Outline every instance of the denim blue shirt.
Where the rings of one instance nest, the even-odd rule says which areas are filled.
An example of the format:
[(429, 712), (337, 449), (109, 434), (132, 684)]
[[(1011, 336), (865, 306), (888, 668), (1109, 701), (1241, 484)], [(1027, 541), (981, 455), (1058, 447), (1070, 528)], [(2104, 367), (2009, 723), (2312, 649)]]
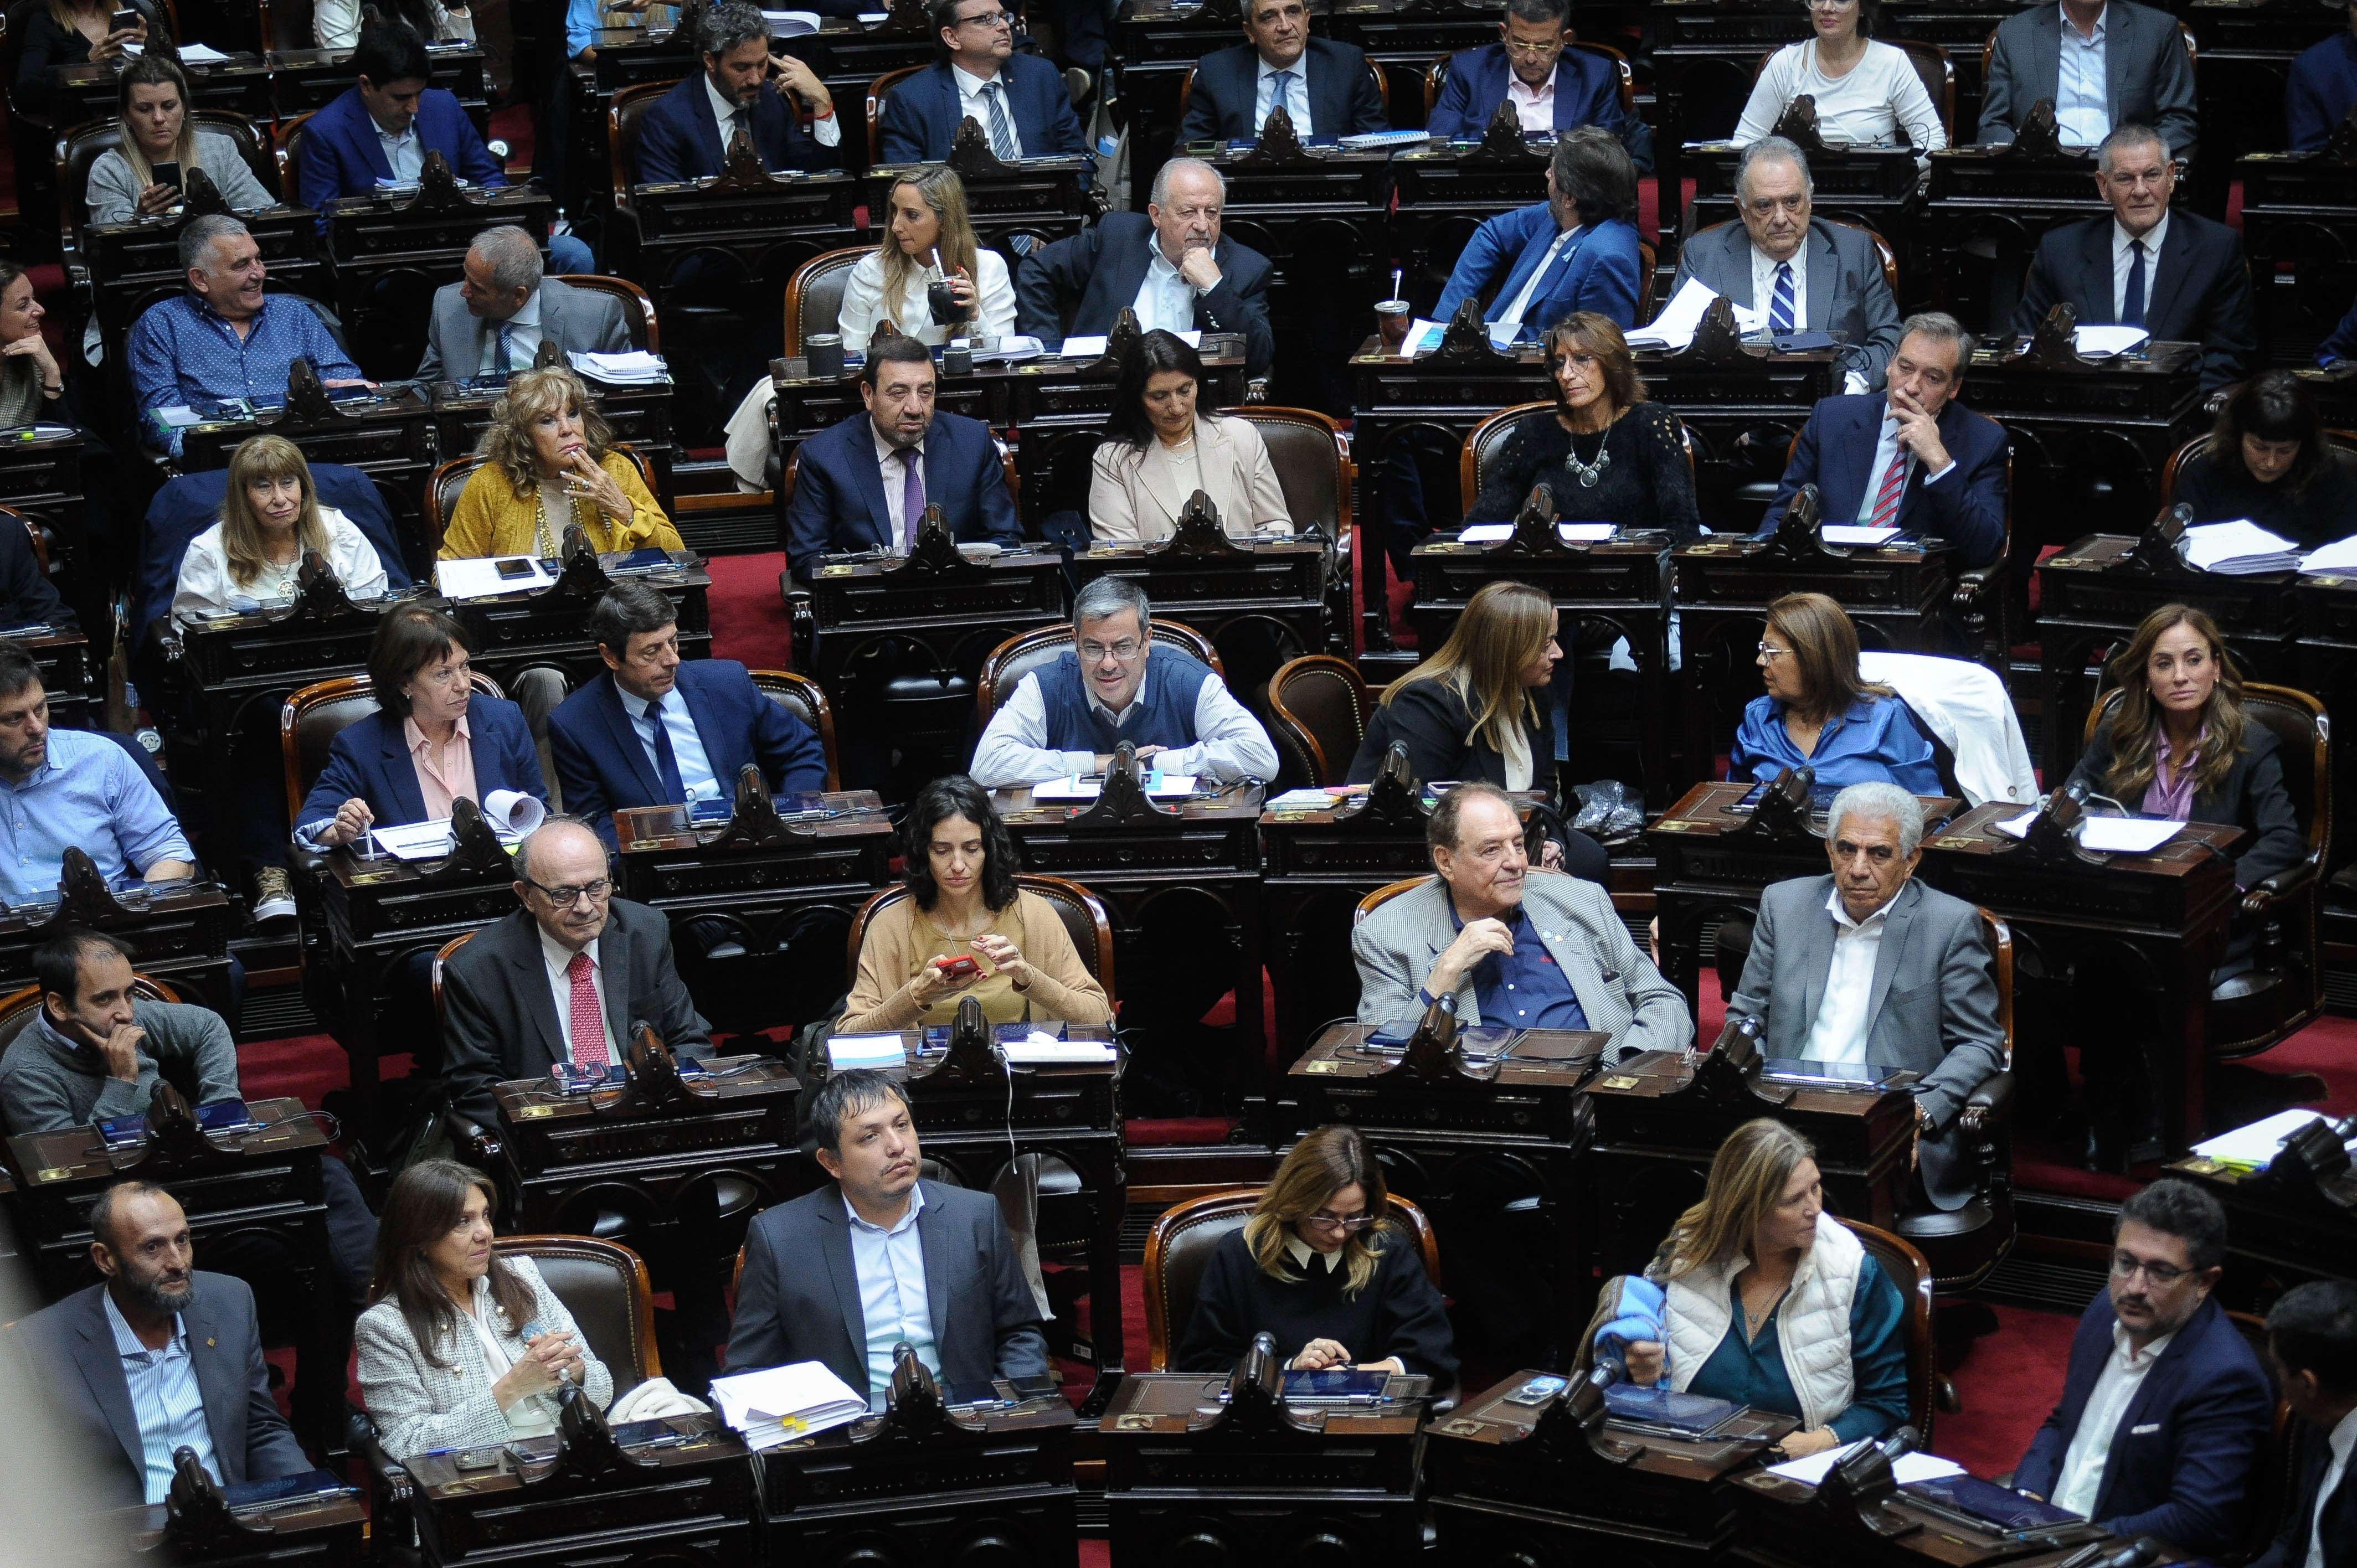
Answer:
[(938, 1378), (941, 1369), (931, 1317), (925, 1264), (918, 1222), (924, 1202), (921, 1186), (912, 1187), (909, 1208), (899, 1222), (888, 1231), (862, 1219), (845, 1197), (845, 1205), (866, 1330), (866, 1352), (870, 1379), (869, 1400), (871, 1410), (882, 1409), (892, 1374), (896, 1345), (904, 1339), (913, 1347), (920, 1360)]
[(0, 779), (0, 897), (11, 904), (55, 898), (61, 875), (63, 849), (82, 847), (112, 886), (135, 879), (156, 862), (169, 858), (193, 864), (196, 857), (178, 824), (132, 758), (113, 743), (80, 730), (51, 728), (44, 764), (21, 784)]
[(1919, 730), (1903, 701), (1867, 696), (1852, 705), (1846, 714), (1829, 721), (1818, 737), (1813, 754), (1803, 756), (1784, 727), (1785, 703), (1764, 694), (1748, 703), (1730, 753), (1728, 779), (1771, 782), (1784, 768), (1805, 764), (1814, 768), (1816, 786), (1838, 788), (1867, 781), (1891, 781), (1921, 797), (1942, 794), (1932, 746)]
[(176, 1314), (171, 1340), (161, 1349), (149, 1351), (121, 1314), (110, 1292), (102, 1291), (103, 1308), (122, 1365), (143, 1447), (145, 1501), (151, 1504), (166, 1501), (175, 1477), (174, 1455), (179, 1446), (191, 1447), (215, 1482), (223, 1479), (188, 1348), (184, 1318)]
[[(663, 696), (662, 720), (668, 734), (685, 794), (684, 803), (720, 799), (723, 793), (692, 716), (687, 713), (683, 696), (676, 688)], [(621, 687), (618, 682), (616, 692), (659, 778), (661, 768), (655, 746), (654, 724), (651, 702)]]
[(140, 316), (131, 334), (126, 353), (145, 440), (177, 456), (181, 452), (182, 432), (166, 429), (156, 416), (158, 410), (182, 406), (199, 409), (231, 399), (248, 399), (260, 407), (284, 403), (288, 369), (296, 358), (309, 357), (322, 380), (359, 380), (362, 372), (346, 356), (317, 317), (306, 305), (287, 296), (267, 295), (244, 338), (209, 304), (189, 294), (156, 303)]
[[(1908, 1410), (1905, 1351), (1901, 1332), (1905, 1306), (1898, 1290), (1875, 1257), (1864, 1258), (1854, 1293), (1849, 1326), (1854, 1386), (1852, 1404), (1827, 1425), (1843, 1443), (1888, 1434), (1906, 1420)], [(1755, 1339), (1744, 1341), (1745, 1316), (1739, 1283), (1730, 1280), (1731, 1316), (1727, 1333), (1688, 1385), (1687, 1391), (1798, 1417), (1802, 1409), (1781, 1353), (1778, 1321), (1772, 1313)]]
[[(1482, 1023), (1527, 1029), (1587, 1030), (1590, 1026), (1567, 978), (1555, 963), (1528, 916), (1526, 906), (1517, 906), (1505, 922), (1514, 945), (1512, 954), (1489, 953), (1469, 971)], [(1461, 932), (1464, 923), (1450, 901), (1451, 928)], [(1420, 991), (1420, 1001), (1427, 1008), (1435, 999), (1427, 990)]]

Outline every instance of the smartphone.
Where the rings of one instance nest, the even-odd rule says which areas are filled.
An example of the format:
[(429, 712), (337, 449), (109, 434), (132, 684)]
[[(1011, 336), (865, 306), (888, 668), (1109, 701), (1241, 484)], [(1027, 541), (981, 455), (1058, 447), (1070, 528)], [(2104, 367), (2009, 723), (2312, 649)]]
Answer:
[(981, 966), (977, 959), (970, 955), (961, 955), (943, 963), (939, 967), (946, 977), (962, 978), (978, 973)]
[(497, 1467), (501, 1451), (499, 1447), (478, 1447), (460, 1451), (452, 1457), (453, 1467), (462, 1472), (485, 1470)]
[(1541, 1406), (1564, 1390), (1568, 1384), (1564, 1377), (1544, 1374), (1531, 1379), (1505, 1397), (1508, 1402), (1524, 1406)]
[(152, 164), (153, 183), (167, 186), (176, 190), (182, 189), (182, 175), (180, 166), (177, 161), (168, 160)]
[(529, 577), (536, 575), (533, 561), (526, 557), (500, 558), (496, 564), (497, 574), (503, 581)]
[(135, 31), (143, 25), (143, 17), (140, 12), (133, 8), (124, 8), (113, 11), (110, 20), (110, 31), (116, 32)]

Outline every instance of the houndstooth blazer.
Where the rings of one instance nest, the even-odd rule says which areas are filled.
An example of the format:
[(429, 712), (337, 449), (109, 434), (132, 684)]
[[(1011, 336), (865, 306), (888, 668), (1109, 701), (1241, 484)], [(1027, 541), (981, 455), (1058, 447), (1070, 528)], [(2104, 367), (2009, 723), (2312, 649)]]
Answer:
[[(363, 1402), (386, 1454), (400, 1459), (431, 1450), (503, 1444), (513, 1437), (507, 1417), (490, 1395), (493, 1383), (476, 1335), (455, 1322), (438, 1348), (445, 1365), (433, 1365), (420, 1349), (395, 1300), (387, 1296), (358, 1318), (356, 1337)], [(506, 1255), (501, 1261), (523, 1278), (534, 1299), (533, 1316), (546, 1330), (574, 1333), (584, 1353), (586, 1392), (601, 1410), (611, 1402), (613, 1376), (581, 1340), (575, 1320), (528, 1256)], [(513, 1359), (525, 1354), (518, 1327), (486, 1299), (489, 1322)], [(553, 1394), (530, 1396), (554, 1420), (557, 1411)]]

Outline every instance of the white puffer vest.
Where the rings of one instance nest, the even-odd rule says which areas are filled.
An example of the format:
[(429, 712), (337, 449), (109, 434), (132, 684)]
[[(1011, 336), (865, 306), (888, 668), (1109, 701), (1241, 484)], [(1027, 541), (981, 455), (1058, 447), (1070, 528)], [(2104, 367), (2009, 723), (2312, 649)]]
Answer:
[[(1855, 1388), (1849, 1325), (1853, 1300), (1866, 1253), (1857, 1238), (1829, 1213), (1820, 1213), (1814, 1243), (1802, 1258), (1792, 1284), (1776, 1312), (1781, 1357), (1798, 1398), (1804, 1430), (1822, 1428), (1852, 1404)], [(1698, 1267), (1665, 1285), (1666, 1379), (1671, 1389), (1683, 1392), (1727, 1336), (1732, 1319), (1730, 1281), (1751, 1262), (1740, 1253), (1724, 1263)]]

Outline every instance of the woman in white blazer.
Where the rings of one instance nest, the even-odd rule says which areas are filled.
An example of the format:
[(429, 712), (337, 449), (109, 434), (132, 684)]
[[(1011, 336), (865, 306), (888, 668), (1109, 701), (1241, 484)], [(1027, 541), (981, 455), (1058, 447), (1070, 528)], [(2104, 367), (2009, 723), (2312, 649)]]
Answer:
[(318, 552), (352, 599), (380, 597), (388, 590), (388, 574), (372, 543), (338, 508), (320, 506), (316, 485), (302, 452), (285, 437), (267, 434), (248, 438), (234, 450), (228, 467), (221, 519), (194, 538), (185, 549), (170, 611), (179, 620), (244, 610), (293, 597), (305, 552)]
[(1095, 452), (1089, 510), (1093, 537), (1111, 542), (1162, 540), (1174, 533), (1178, 516), (1197, 489), (1207, 494), (1226, 533), (1240, 538), (1259, 532), (1292, 532), (1289, 512), (1264, 441), (1250, 421), (1201, 413), (1196, 404), (1203, 373), (1198, 351), (1172, 333), (1158, 329), (1143, 334), (1139, 350), (1124, 368), (1103, 440)]
[(430, 1160), (404, 1170), (392, 1186), (380, 1223), (371, 1306), (358, 1319), (356, 1337), (363, 1402), (386, 1454), (397, 1460), (435, 1449), (493, 1446), (556, 1431), (561, 1384), (570, 1380), (601, 1411), (614, 1395), (612, 1373), (587, 1349), (574, 1319), (528, 1257), (500, 1258), (491, 1248), (495, 1187), (483, 1173), (451, 1160)]

